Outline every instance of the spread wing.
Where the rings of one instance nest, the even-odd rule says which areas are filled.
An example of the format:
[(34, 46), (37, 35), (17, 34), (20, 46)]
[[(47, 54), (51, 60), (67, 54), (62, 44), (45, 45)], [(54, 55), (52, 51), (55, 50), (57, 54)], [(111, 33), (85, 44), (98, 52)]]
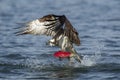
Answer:
[(61, 35), (62, 33), (64, 36), (68, 36), (68, 37), (72, 43), (74, 43), (78, 45), (80, 44), (80, 42), (77, 31), (73, 27), (68, 19), (63, 15), (59, 16), (61, 15), (55, 15), (51, 14), (49, 15), (43, 16), (42, 18), (34, 20), (30, 22), (26, 23), (24, 28), (18, 32), (17, 31), (17, 35), (29, 34), (42, 35), (53, 36), (54, 38)]
[(25, 27), (21, 28), (21, 29), (18, 33), (17, 31), (17, 35), (30, 34), (40, 35), (55, 36), (57, 32), (58, 33), (61, 27), (62, 30), (61, 25), (62, 27), (63, 23), (59, 21), (59, 17), (55, 17), (52, 15), (48, 15), (46, 16), (45, 16), (39, 19), (34, 20), (25, 24)]

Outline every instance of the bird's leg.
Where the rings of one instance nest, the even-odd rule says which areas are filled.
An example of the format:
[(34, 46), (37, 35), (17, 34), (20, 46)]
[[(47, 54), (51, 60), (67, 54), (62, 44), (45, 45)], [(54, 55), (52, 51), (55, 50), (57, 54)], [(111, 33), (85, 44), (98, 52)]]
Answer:
[(82, 59), (73, 47), (73, 45), (71, 43), (69, 46), (69, 50), (71, 53), (70, 57), (74, 57), (75, 59), (76, 60), (81, 63), (81, 61)]
[(73, 46), (68, 37), (64, 37), (63, 40), (61, 48), (62, 50), (67, 51), (71, 53), (70, 56), (70, 60), (69, 58), (70, 62), (73, 61), (71, 59), (74, 58), (79, 62), (81, 63), (82, 58), (81, 58), (73, 47)]
[(71, 48), (71, 53), (70, 57), (74, 57), (77, 61), (81, 63), (82, 58), (83, 57), (79, 55), (74, 48)]

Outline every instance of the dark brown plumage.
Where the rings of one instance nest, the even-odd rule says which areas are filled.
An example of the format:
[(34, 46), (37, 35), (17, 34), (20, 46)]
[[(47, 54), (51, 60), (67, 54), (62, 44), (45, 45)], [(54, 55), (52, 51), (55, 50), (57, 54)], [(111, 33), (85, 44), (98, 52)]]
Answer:
[(70, 22), (66, 17), (65, 15), (60, 15), (48, 14), (50, 15), (43, 16), (43, 17), (32, 21), (27, 23), (26, 24), (22, 31), (21, 31), (17, 33), (18, 35), (29, 34), (42, 35), (53, 36), (54, 39), (55, 37), (55, 39), (61, 35), (67, 36), (71, 42), (72, 43), (77, 44), (75, 45), (80, 45), (80, 40), (78, 34), (78, 33), (75, 28), (74, 28)]

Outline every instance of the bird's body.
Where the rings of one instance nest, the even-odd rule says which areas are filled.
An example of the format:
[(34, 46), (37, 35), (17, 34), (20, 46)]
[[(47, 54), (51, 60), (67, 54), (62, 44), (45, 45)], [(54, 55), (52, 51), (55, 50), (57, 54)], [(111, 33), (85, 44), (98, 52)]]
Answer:
[(48, 41), (48, 45), (49, 44), (53, 46), (58, 46), (60, 47), (62, 51), (67, 51), (71, 53), (71, 56), (69, 57), (75, 57), (80, 63), (81, 61), (81, 59), (73, 47), (73, 43), (77, 45), (80, 45), (80, 39), (79, 41), (78, 33), (74, 27), (73, 29), (73, 27), (68, 19), (63, 15), (55, 15), (51, 14), (49, 15), (44, 16), (41, 18), (37, 19), (30, 22), (26, 23), (25, 27), (19, 32), (18, 31), (17, 35), (29, 34), (42, 35), (52, 36), (53, 37), (52, 39)]

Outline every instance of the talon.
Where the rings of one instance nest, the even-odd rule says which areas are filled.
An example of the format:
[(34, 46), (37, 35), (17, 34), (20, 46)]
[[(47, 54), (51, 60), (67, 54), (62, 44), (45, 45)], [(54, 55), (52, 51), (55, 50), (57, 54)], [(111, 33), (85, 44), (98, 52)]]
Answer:
[(75, 59), (76, 60), (81, 63), (82, 57), (82, 56), (77, 55), (79, 54), (71, 54), (70, 57), (74, 57)]

